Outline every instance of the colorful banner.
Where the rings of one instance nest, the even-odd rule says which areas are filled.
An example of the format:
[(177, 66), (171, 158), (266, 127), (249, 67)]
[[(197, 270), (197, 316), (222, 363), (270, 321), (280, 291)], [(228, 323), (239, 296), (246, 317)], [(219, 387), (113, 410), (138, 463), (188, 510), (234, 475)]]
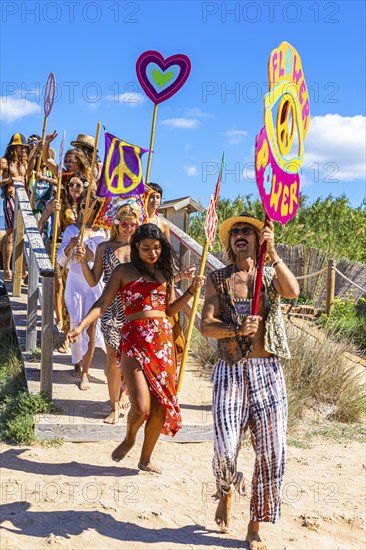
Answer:
[(297, 51), (288, 42), (283, 42), (270, 54), (269, 67), (269, 76), (270, 88), (264, 99), (265, 113), (265, 126), (257, 136), (256, 142), (255, 161), (256, 178), (265, 211), (272, 220), (278, 221), (283, 225), (295, 215), (299, 204), (300, 184), (299, 172), (303, 162), (304, 150), (304, 142), (310, 121), (310, 108), (309, 97), (300, 57)]
[(133, 195), (139, 195), (144, 193), (143, 174), (142, 170), (141, 155), (149, 150), (125, 142), (110, 134), (105, 131), (105, 155), (103, 167), (97, 190), (97, 196), (107, 198), (114, 198), (122, 196), (126, 198)]
[(116, 217), (118, 211), (121, 206), (135, 202), (137, 203), (141, 211), (140, 220), (140, 224), (147, 223), (147, 203), (146, 205), (147, 198), (151, 190), (144, 185), (145, 191), (142, 195), (132, 195), (127, 198), (122, 196), (114, 198), (105, 198), (97, 214), (93, 225), (108, 230), (111, 228)]

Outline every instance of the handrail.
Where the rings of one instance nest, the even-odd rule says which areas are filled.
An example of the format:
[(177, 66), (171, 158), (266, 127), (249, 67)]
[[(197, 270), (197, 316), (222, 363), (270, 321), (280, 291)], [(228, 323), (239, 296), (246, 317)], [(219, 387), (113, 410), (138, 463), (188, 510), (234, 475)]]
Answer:
[[(41, 359), (40, 390), (52, 398), (53, 343), (54, 299), (54, 270), (39, 232), (27, 194), (22, 182), (14, 182), (15, 186), (14, 235), (13, 260), (13, 283), (12, 296), (21, 297), (21, 289), (24, 254), (27, 247), (28, 275), (26, 334), (26, 351), (34, 351), (37, 344), (37, 329), (38, 301), (41, 306)], [(41, 276), (41, 286), (38, 280)]]
[(351, 280), (347, 277), (335, 267), (331, 268), (339, 275), (361, 291), (366, 293), (366, 290), (364, 289), (356, 283)]
[[(164, 218), (168, 223), (172, 236), (174, 237), (191, 252), (197, 257), (201, 258), (202, 254), (203, 247), (198, 243), (191, 237), (171, 222), (165, 218)], [(225, 266), (222, 262), (213, 256), (212, 254), (208, 253), (206, 265), (210, 270), (214, 270), (224, 268)]]

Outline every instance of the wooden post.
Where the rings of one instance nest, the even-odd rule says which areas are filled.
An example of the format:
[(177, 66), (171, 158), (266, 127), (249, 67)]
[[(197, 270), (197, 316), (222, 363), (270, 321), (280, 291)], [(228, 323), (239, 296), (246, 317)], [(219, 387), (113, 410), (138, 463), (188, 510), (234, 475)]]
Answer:
[(52, 385), (53, 363), (53, 329), (54, 307), (54, 277), (42, 277), (42, 329), (41, 352), (41, 368), (40, 391), (46, 393), (49, 398), (52, 399)]
[(38, 283), (39, 279), (37, 266), (32, 247), (30, 247), (29, 250), (28, 283), (28, 290), (27, 315), (26, 338), (26, 351), (34, 351), (37, 344), (37, 320), (38, 298)]
[(335, 290), (335, 273), (334, 269), (335, 265), (335, 261), (331, 258), (328, 262), (327, 282), (326, 303), (326, 314), (328, 315), (331, 313), (333, 306)]
[(15, 214), (16, 224), (14, 225), (14, 229), (15, 237), (13, 247), (13, 289), (12, 294), (16, 297), (21, 297), (22, 274), (23, 270), (24, 248), (24, 227), (19, 200), (17, 193), (16, 192), (15, 203)]

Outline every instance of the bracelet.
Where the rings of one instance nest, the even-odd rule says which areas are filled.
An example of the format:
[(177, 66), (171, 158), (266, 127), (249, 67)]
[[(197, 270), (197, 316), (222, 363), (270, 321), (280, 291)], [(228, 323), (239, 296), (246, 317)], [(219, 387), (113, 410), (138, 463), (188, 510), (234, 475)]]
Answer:
[(192, 287), (188, 287), (187, 292), (192, 296), (194, 296), (194, 292), (191, 292), (190, 289)]
[(280, 257), (279, 259), (272, 263), (272, 266), (273, 268), (277, 266), (278, 264), (283, 263), (283, 261)]

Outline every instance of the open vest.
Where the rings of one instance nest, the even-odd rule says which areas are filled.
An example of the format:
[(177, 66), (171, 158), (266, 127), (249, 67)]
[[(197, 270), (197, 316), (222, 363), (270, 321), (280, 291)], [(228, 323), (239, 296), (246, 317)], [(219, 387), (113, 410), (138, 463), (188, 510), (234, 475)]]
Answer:
[[(266, 313), (265, 324), (264, 347), (267, 352), (283, 358), (290, 358), (290, 354), (280, 304), (280, 297), (274, 288), (273, 283), (275, 272), (274, 268), (265, 266), (263, 272), (263, 295)], [(219, 319), (225, 323), (232, 324), (235, 320), (234, 297), (231, 290), (233, 286), (231, 279), (236, 276), (232, 265), (224, 268), (211, 272), (210, 277), (218, 294), (220, 305), (220, 310)], [(252, 346), (250, 338), (246, 336), (236, 336), (236, 337), (217, 339), (217, 354), (219, 358), (232, 365), (247, 357), (252, 352)]]

